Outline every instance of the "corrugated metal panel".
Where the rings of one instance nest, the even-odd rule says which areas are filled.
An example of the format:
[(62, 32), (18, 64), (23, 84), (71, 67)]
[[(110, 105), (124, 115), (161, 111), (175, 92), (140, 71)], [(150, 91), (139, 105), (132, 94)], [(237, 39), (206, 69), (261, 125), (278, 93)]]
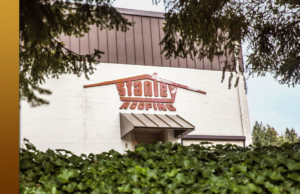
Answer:
[(160, 118), (153, 114), (147, 114), (147, 117), (153, 121), (158, 127), (167, 128), (171, 127), (167, 124), (168, 123), (162, 122), (164, 121), (160, 119)]
[[(163, 39), (164, 35), (162, 29), (164, 20), (161, 13), (123, 9), (118, 9), (126, 18), (135, 23), (127, 32), (116, 31), (115, 29), (111, 30), (106, 30), (108, 29), (101, 30), (95, 26), (91, 26), (91, 31), (83, 37), (78, 38), (73, 36), (69, 37), (62, 35), (60, 39), (66, 43), (66, 47), (77, 53), (84, 54), (93, 53), (95, 49), (99, 49), (104, 52), (100, 61), (104, 62), (126, 64), (132, 64), (169, 67), (189, 68), (211, 70), (223, 70), (225, 56), (217, 54), (212, 62), (206, 58), (200, 61), (197, 57), (192, 60), (189, 56), (186, 58), (177, 58), (171, 57), (170, 59), (166, 59), (161, 53), (162, 48), (158, 43)], [(239, 62), (242, 67), (243, 64), (241, 51), (239, 55), (240, 59)]]
[(159, 23), (159, 19), (157, 18), (150, 18), (151, 25), (151, 34), (152, 42), (153, 58), (153, 62), (155, 66), (162, 66), (162, 62), (160, 52), (160, 44), (159, 46), (160, 39), (160, 35), (159, 37), (160, 32)]
[(156, 115), (159, 117), (165, 122), (172, 128), (184, 128), (182, 126), (177, 123), (173, 120), (171, 119), (166, 115)]
[[(74, 36), (70, 36), (70, 47), (69, 49), (76, 53), (80, 53), (79, 38)], [(83, 44), (87, 44), (86, 42)]]
[[(126, 55), (127, 59), (126, 64), (136, 64), (135, 59), (135, 47), (134, 36), (134, 32), (133, 28), (131, 28), (127, 31), (126, 32), (126, 37), (125, 35), (126, 40), (126, 44), (125, 42), (126, 48)], [(132, 22), (133, 20), (133, 16), (131, 16), (125, 15), (125, 16), (128, 20)]]
[(174, 121), (180, 125), (184, 128), (194, 128), (194, 126), (189, 123), (180, 117), (181, 116), (175, 115), (168, 115), (168, 117), (169, 117), (174, 120)]
[(204, 62), (204, 69), (207, 70), (212, 70), (212, 64), (210, 60), (206, 57), (205, 56), (203, 60)]
[(150, 21), (150, 17), (142, 17), (142, 35), (143, 39), (144, 55), (145, 65), (152, 66), (150, 65), (154, 65), (153, 60), (152, 43), (152, 38)]
[(98, 32), (99, 36), (98, 41), (99, 49), (105, 53), (101, 57), (101, 62), (108, 62), (108, 55), (109, 57), (108, 49), (108, 45), (107, 30), (101, 30), (101, 32), (98, 28)]
[(137, 16), (133, 16), (133, 22), (136, 24), (133, 26), (134, 36), (135, 55), (135, 64), (143, 65), (145, 64), (144, 57), (143, 33), (142, 28), (142, 17)]
[[(81, 37), (79, 38), (79, 42), (80, 54), (85, 54), (83, 55), (91, 53), (89, 49), (89, 48), (91, 44), (90, 40), (89, 39), (89, 34), (85, 35), (87, 36)], [(89, 42), (89, 44), (86, 44), (86, 42)], [(91, 32), (90, 34), (92, 35)]]
[(177, 115), (170, 115), (150, 114), (146, 114), (124, 113), (120, 113), (121, 137), (122, 136), (123, 137), (134, 130), (144, 131), (145, 132), (161, 130), (174, 130), (174, 133), (176, 138), (182, 135), (184, 135), (192, 131), (195, 127), (181, 117)]
[(143, 124), (147, 127), (158, 127), (158, 125), (157, 125), (148, 118), (143, 114), (132, 114), (137, 118), (142, 122), (143, 122)]
[(145, 127), (145, 124), (138, 119), (134, 114), (126, 113), (121, 113), (121, 115), (124, 115), (127, 120), (131, 122), (129, 123), (132, 123), (134, 127)]
[(151, 114), (146, 114), (126, 113), (121, 113), (121, 115), (125, 117), (128, 121), (132, 123), (134, 127), (140, 127), (159, 128), (169, 128), (188, 129), (192, 129), (195, 127), (194, 126), (177, 115), (171, 115)]
[(90, 53), (93, 53), (95, 49), (99, 50), (99, 46), (98, 33), (98, 28), (95, 26), (91, 26), (91, 27), (89, 35), (89, 44), (90, 42), (89, 47)]
[(117, 43), (117, 51), (118, 59), (118, 63), (125, 64), (127, 63), (126, 54), (126, 43), (125, 32), (119, 31), (117, 31), (116, 41)]
[(109, 31), (108, 31), (107, 35), (108, 45), (107, 43), (108, 49), (108, 62), (111, 63), (118, 63), (118, 57), (117, 48), (117, 44), (116, 31), (117, 30), (113, 29)]
[[(166, 59), (165, 55), (164, 57), (165, 54), (161, 54), (160, 56), (162, 61), (162, 66), (166, 67), (170, 67), (171, 65), (171, 61), (170, 59)], [(161, 19), (160, 17), (159, 22), (159, 27), (160, 29), (159, 34), (160, 40), (161, 42), (164, 36), (164, 33), (162, 28), (163, 28), (164, 19)], [(161, 52), (163, 48), (162, 47), (160, 44), (160, 52)]]

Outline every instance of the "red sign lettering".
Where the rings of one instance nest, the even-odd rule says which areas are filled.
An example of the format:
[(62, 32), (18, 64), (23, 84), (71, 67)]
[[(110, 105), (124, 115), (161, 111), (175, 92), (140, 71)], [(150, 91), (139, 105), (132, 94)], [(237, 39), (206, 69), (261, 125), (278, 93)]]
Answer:
[(132, 87), (132, 82), (131, 81), (127, 81), (126, 84), (127, 88), (128, 96), (132, 96), (131, 85)]
[(119, 93), (120, 96), (125, 96), (126, 92), (124, 87), (123, 89), (124, 85), (124, 83), (117, 83), (116, 86), (117, 84), (117, 89)]
[[(132, 111), (138, 107), (138, 110), (147, 110), (152, 109), (156, 111), (177, 111), (173, 104), (175, 101), (176, 96), (177, 88), (180, 88), (204, 94), (206, 94), (206, 92), (188, 87), (177, 83), (162, 79), (157, 77), (157, 74), (153, 74), (153, 76), (147, 74), (141, 75), (127, 78), (109, 81), (98, 83), (96, 84), (84, 85), (84, 88), (106, 85), (112, 84), (116, 84), (117, 89), (121, 100), (123, 103), (120, 107), (120, 109), (128, 109), (128, 106)], [(133, 93), (132, 90), (132, 85), (133, 87)]]
[(147, 96), (152, 97), (152, 82), (150, 81), (144, 81), (144, 95)]
[(135, 81), (134, 84), (134, 95), (137, 96), (142, 96), (142, 82), (140, 81)]

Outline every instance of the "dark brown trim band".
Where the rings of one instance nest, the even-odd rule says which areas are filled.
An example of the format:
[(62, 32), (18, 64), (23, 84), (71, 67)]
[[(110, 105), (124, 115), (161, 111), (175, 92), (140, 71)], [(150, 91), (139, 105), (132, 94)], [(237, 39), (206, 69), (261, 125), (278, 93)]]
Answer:
[(236, 140), (245, 141), (246, 137), (244, 136), (223, 136), (207, 135), (187, 135), (183, 137), (182, 136), (182, 140)]

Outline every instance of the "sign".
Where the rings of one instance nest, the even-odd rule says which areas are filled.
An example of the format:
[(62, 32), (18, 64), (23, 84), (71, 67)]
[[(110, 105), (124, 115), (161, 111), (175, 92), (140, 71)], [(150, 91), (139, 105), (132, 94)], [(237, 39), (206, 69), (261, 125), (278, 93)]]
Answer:
[(181, 88), (199, 93), (206, 94), (206, 92), (186, 86), (173, 82), (164, 79), (158, 78), (156, 72), (152, 75), (147, 74), (131, 77), (98, 83), (96, 84), (84, 85), (84, 88), (100, 86), (114, 84), (116, 84), (117, 89), (120, 99), (123, 103), (120, 107), (120, 109), (130, 109), (147, 110), (152, 109), (156, 111), (177, 111), (173, 104), (175, 101), (177, 90), (177, 88)]

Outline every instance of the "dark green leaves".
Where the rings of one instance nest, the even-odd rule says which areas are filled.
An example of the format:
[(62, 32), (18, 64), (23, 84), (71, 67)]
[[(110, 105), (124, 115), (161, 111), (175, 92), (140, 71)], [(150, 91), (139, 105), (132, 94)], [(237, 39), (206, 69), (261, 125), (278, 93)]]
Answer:
[[(165, 36), (162, 41), (163, 49), (167, 57), (173, 56), (185, 57), (189, 55), (193, 57), (197, 57), (201, 59), (205, 57), (212, 59), (214, 55), (225, 55), (224, 59), (221, 61), (224, 65), (224, 71), (236, 72), (236, 59), (231, 56), (235, 53), (234, 41), (243, 42), (248, 45), (250, 50), (247, 60), (246, 70), (251, 74), (261, 76), (268, 72), (272, 74), (276, 80), (280, 83), (294, 86), (300, 83), (300, 30), (299, 26), (300, 22), (300, 5), (299, 0), (291, 0), (287, 1), (279, 0), (272, 0), (268, 1), (262, 0), (251, 1), (247, 0), (191, 0), (187, 1), (177, 0), (165, 0), (166, 10), (166, 23), (164, 28)], [(160, 0), (153, 0), (154, 4), (160, 2)]]
[(285, 193), (296, 193), (300, 191), (300, 167), (298, 158), (300, 147), (300, 143), (284, 144), (280, 147), (243, 148), (231, 144), (206, 147), (199, 145), (183, 146), (179, 144), (163, 143), (138, 145), (135, 151), (129, 151), (123, 155), (113, 150), (99, 154), (94, 154), (77, 156), (66, 150), (49, 150), (42, 152), (37, 149), (26, 140), (26, 149), (20, 149), (20, 193), (213, 193)]
[(89, 31), (91, 25), (96, 25), (102, 29), (106, 28), (110, 29), (115, 28), (119, 30), (125, 31), (130, 24), (116, 9), (112, 7), (112, 1), (108, 0), (91, 0), (89, 1), (77, 0), (75, 4), (68, 1), (58, 0), (59, 1), (41, 0), (28, 0), (24, 1), (20, 1), (20, 50), (20, 71), (19, 78), (20, 98), (29, 102), (32, 106), (36, 106), (50, 103), (38, 95), (52, 94), (49, 90), (39, 87), (44, 83), (47, 78), (59, 78), (60, 75), (67, 74), (73, 74), (77, 76), (83, 75), (87, 78), (92, 74), (95, 69), (95, 63), (99, 62), (102, 52), (98, 50), (91, 51), (91, 53), (87, 55), (76, 53), (66, 48), (63, 42), (59, 41), (59, 36), (63, 34), (70, 36), (73, 35), (78, 37)]
[(68, 183), (70, 178), (77, 177), (78, 177), (79, 173), (78, 170), (72, 169), (63, 169), (61, 173), (57, 175), (57, 179), (62, 183)]

